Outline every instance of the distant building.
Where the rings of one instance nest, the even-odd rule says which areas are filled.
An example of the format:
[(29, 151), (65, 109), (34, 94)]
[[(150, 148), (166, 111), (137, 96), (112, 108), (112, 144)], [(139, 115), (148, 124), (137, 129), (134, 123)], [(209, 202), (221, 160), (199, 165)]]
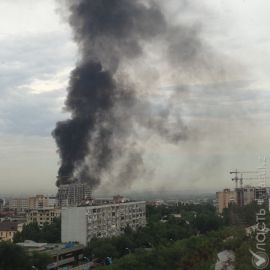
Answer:
[(62, 207), (73, 206), (78, 206), (83, 201), (89, 198), (91, 198), (91, 188), (88, 184), (84, 183), (74, 183), (70, 184), (62, 185), (59, 186), (57, 196), (58, 206)]
[(8, 204), (8, 209), (15, 211), (17, 213), (24, 213), (30, 209), (37, 209), (50, 208), (54, 208), (56, 205), (56, 197), (43, 195), (35, 195), (37, 196), (26, 198), (15, 198), (9, 199)]
[(41, 209), (33, 209), (28, 211), (26, 216), (28, 224), (34, 222), (36, 222), (39, 226), (40, 227), (44, 227), (42, 226), (46, 223), (51, 224), (54, 219), (60, 216), (60, 209), (56, 208), (43, 208)]
[(237, 198), (236, 196), (236, 192), (229, 189), (224, 189), (224, 190), (220, 192), (216, 192), (216, 200), (217, 208), (219, 213), (222, 213), (224, 208), (228, 208), (229, 204), (234, 203), (235, 203)]
[(0, 211), (2, 211), (4, 209), (5, 203), (4, 199), (1, 199), (0, 197)]
[(13, 198), (8, 201), (8, 207), (10, 210), (14, 210), (17, 213), (25, 213), (28, 208), (29, 210), (29, 202), (28, 198)]
[[(44, 253), (50, 255), (51, 261), (47, 266), (47, 270), (66, 269), (72, 269), (81, 270), (90, 269), (93, 263), (85, 261), (85, 258), (83, 252), (84, 246), (79, 244), (73, 243), (67, 243), (63, 244), (59, 243), (55, 244), (47, 243), (37, 243), (33, 241), (25, 240), (27, 241), (20, 243), (16, 243), (25, 249), (28, 253), (36, 252), (44, 254)], [(80, 265), (74, 268), (73, 267), (74, 265)]]
[(256, 187), (246, 186), (242, 188), (236, 188), (235, 190), (237, 198), (236, 202), (238, 206), (242, 206), (247, 205), (254, 201), (255, 199), (255, 195)]
[(50, 208), (54, 208), (56, 205), (56, 197), (50, 196), (41, 195), (37, 195), (34, 197), (29, 197), (28, 200), (29, 205), (29, 209), (37, 209)]
[(11, 222), (1, 222), (0, 225), (0, 241), (13, 241), (13, 236), (14, 238), (15, 233), (19, 231), (20, 232), (22, 231), (23, 223)]
[(260, 204), (261, 203), (266, 203), (269, 207), (270, 210), (269, 198), (270, 194), (270, 188), (267, 187), (265, 188), (256, 187), (248, 185), (240, 188), (235, 188), (234, 192), (229, 189), (225, 189), (221, 192), (217, 192), (216, 195), (216, 206), (220, 214), (221, 212), (222, 214), (223, 209), (228, 207), (229, 203), (234, 203), (239, 206), (241, 207), (249, 204), (255, 201)]
[(146, 222), (145, 201), (141, 201), (139, 202), (131, 202), (117, 203), (111, 202), (111, 204), (98, 205), (75, 207), (62, 208), (61, 215), (61, 236), (62, 242), (75, 241), (85, 245), (94, 237), (99, 237), (97, 238), (117, 236), (121, 234), (128, 225), (134, 230), (145, 226)]

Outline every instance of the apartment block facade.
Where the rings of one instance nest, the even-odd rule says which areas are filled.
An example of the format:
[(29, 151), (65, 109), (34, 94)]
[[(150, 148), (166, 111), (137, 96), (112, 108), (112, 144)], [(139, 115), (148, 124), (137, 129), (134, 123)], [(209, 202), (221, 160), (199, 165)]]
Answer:
[(217, 209), (219, 213), (222, 213), (223, 209), (228, 207), (230, 203), (235, 203), (237, 200), (237, 196), (236, 192), (229, 189), (224, 189), (224, 190), (220, 192), (216, 192), (216, 195)]
[(22, 213), (26, 212), (27, 209), (29, 209), (29, 202), (28, 198), (13, 198), (15, 199), (10, 199), (8, 202), (8, 207), (9, 209), (17, 212), (18, 213)]
[(75, 241), (85, 245), (94, 237), (102, 238), (103, 237), (110, 237), (120, 235), (124, 230), (128, 226), (134, 230), (136, 230), (140, 227), (144, 227), (146, 224), (146, 215), (145, 202), (144, 201), (136, 202), (112, 203), (110, 204), (74, 207), (63, 208), (61, 212), (61, 237), (63, 242)]
[(8, 208), (17, 212), (18, 213), (24, 213), (30, 209), (37, 209), (50, 208), (54, 208), (56, 205), (56, 198), (52, 196), (39, 195), (35, 195), (37, 196), (26, 198), (14, 198), (9, 200), (8, 203)]
[(61, 185), (59, 186), (57, 195), (58, 207), (76, 206), (80, 205), (82, 201), (86, 200), (87, 198), (91, 198), (91, 188), (88, 184), (82, 183), (70, 183), (72, 184)]
[(45, 208), (41, 209), (33, 209), (28, 211), (26, 216), (28, 224), (32, 222), (36, 222), (39, 226), (39, 227), (43, 227), (45, 223), (51, 224), (54, 219), (60, 216), (60, 209), (56, 208)]

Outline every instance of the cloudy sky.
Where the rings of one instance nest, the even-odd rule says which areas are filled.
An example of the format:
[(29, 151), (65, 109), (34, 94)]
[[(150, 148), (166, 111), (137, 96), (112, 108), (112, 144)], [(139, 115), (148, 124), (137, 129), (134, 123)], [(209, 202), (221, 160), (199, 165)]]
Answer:
[[(172, 145), (154, 138), (145, 144), (145, 162), (152, 173), (133, 184), (130, 188), (136, 191), (167, 191), (174, 190), (211, 191), (232, 186), (229, 173), (232, 168), (253, 169), (257, 167), (259, 157), (267, 155), (270, 148), (270, 80), (268, 72), (270, 68), (270, 54), (269, 1), (265, 0), (202, 0), (192, 0), (188, 7), (182, 8), (187, 1), (171, 0), (161, 1), (165, 13), (175, 24), (182, 22), (200, 25), (202, 39), (223, 59), (220, 65), (225, 66), (227, 76), (217, 79), (209, 79), (200, 82), (181, 78), (169, 77), (161, 78), (154, 97), (161, 107), (162, 101), (171, 91), (185, 86), (188, 92), (180, 93), (176, 102), (186, 125), (193, 131), (191, 138), (176, 145)], [(55, 144), (51, 134), (56, 122), (69, 116), (63, 112), (64, 101), (69, 74), (78, 59), (78, 53), (76, 45), (72, 40), (71, 30), (59, 14), (57, 1), (49, 0), (0, 0), (0, 171), (0, 194), (55, 193), (55, 182), (58, 166), (58, 157)]]

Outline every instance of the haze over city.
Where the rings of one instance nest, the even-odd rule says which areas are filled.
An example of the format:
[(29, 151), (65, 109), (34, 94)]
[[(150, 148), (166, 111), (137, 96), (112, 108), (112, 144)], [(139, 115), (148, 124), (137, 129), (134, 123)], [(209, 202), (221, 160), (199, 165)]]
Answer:
[[(136, 147), (142, 151), (143, 170), (125, 185), (119, 185), (116, 180), (107, 188), (107, 180), (102, 179), (98, 193), (109, 193), (115, 190), (122, 192), (156, 192), (187, 191), (198, 192), (213, 191), (233, 184), (230, 180), (229, 170), (236, 168), (251, 169), (258, 167), (258, 157), (266, 155), (270, 143), (268, 139), (270, 134), (269, 123), (270, 112), (269, 77), (267, 73), (270, 67), (269, 38), (269, 2), (265, 0), (253, 1), (200, 1), (182, 2), (171, 0), (165, 5), (160, 1), (163, 13), (174, 26), (192, 28), (201, 48), (191, 64), (189, 62), (177, 69), (164, 62), (164, 54), (157, 58), (150, 52), (160, 52), (162, 45), (152, 45), (144, 48), (146, 58), (140, 57), (128, 68), (122, 70), (138, 88), (141, 96), (145, 94), (154, 105), (154, 110), (162, 114), (169, 104), (172, 108), (172, 124), (182, 123), (181, 131), (185, 131), (183, 138), (173, 142), (146, 130), (139, 130), (144, 136), (136, 141)], [(51, 134), (57, 122), (69, 118), (69, 113), (63, 109), (70, 74), (81, 57), (77, 45), (73, 40), (71, 28), (65, 19), (66, 14), (55, 1), (12, 1), (2, 0), (0, 4), (0, 38), (1, 42), (0, 57), (0, 93), (1, 97), (0, 106), (0, 172), (1, 194), (29, 194), (33, 192), (55, 193), (56, 188), (55, 184), (60, 162), (55, 141)], [(185, 61), (185, 54), (175, 61)], [(176, 131), (177, 125), (172, 127), (172, 131)], [(209, 66), (205, 66), (206, 59)], [(174, 122), (175, 118), (181, 122)]]

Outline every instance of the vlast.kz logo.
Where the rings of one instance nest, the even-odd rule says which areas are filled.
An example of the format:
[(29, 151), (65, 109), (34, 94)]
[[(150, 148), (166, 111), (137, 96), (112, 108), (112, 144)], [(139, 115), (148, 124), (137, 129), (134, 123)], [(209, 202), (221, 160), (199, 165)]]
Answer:
[(252, 262), (253, 266), (257, 269), (264, 269), (268, 266), (269, 262), (269, 258), (267, 254), (264, 252), (258, 252), (254, 253), (253, 251), (249, 249), (249, 250), (253, 256), (252, 258)]

